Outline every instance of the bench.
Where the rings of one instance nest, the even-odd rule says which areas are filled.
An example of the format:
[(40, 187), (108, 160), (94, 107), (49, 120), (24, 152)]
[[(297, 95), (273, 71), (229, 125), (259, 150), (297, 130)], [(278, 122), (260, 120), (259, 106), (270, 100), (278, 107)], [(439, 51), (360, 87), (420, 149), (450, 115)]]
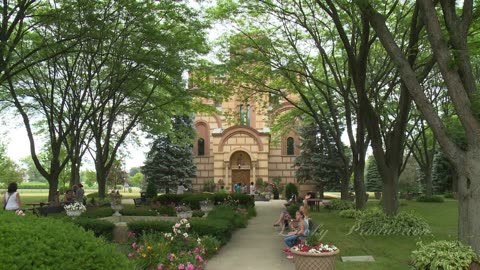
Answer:
[(140, 207), (144, 205), (144, 202), (142, 198), (133, 198), (134, 203), (135, 207)]

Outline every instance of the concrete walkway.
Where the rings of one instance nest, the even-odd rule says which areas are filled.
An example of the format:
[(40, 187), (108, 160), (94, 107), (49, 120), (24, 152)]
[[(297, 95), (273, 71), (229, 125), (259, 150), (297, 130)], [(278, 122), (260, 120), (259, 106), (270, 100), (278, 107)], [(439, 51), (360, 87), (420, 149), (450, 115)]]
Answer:
[(293, 261), (286, 259), (286, 255), (283, 253), (283, 249), (287, 248), (283, 241), (283, 236), (278, 235), (279, 231), (278, 227), (273, 227), (273, 223), (278, 219), (280, 213), (284, 208), (285, 201), (281, 200), (266, 202), (256, 202), (256, 206), (257, 216), (249, 221), (247, 228), (238, 230), (233, 234), (232, 239), (207, 264), (206, 270), (261, 270), (265, 269), (288, 270), (294, 270), (294, 266)]

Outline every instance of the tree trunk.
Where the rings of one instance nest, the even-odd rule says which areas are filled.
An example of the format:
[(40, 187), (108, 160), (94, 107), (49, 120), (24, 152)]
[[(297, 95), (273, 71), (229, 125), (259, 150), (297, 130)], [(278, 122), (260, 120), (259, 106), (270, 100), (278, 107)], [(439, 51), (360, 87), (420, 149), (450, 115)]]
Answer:
[(106, 194), (106, 182), (108, 174), (102, 164), (96, 164), (96, 175), (98, 186), (98, 193), (100, 198), (105, 198)]
[(71, 162), (70, 181), (70, 186), (77, 185), (80, 183), (80, 163), (78, 160), (74, 159)]
[(48, 202), (54, 201), (58, 189), (58, 185), (59, 181), (58, 180), (58, 176), (54, 179), (50, 179), (48, 180), (49, 186)]
[(356, 163), (354, 167), (354, 178), (355, 200), (355, 206), (357, 210), (361, 210), (365, 208), (366, 204), (366, 200), (365, 196), (366, 192), (366, 189), (364, 181), (365, 164), (365, 160), (364, 157), (359, 159)]
[(425, 179), (424, 177), (425, 189), (425, 195), (428, 196), (432, 196), (433, 194), (432, 174), (432, 170), (431, 166), (427, 168), (426, 167), (426, 171), (424, 171)]
[(459, 240), (463, 243), (471, 246), (477, 254), (480, 254), (480, 199), (480, 168), (480, 157), (466, 159), (466, 164), (464, 164), (464, 168), (458, 170), (458, 182), (459, 202), (458, 206), (459, 212), (458, 220), (459, 234)]
[(348, 200), (349, 198), (349, 178), (350, 177), (346, 176), (341, 179), (341, 200)]
[(318, 188), (319, 195), (319, 199), (324, 199), (324, 186), (323, 182), (320, 182), (317, 188)]
[(390, 170), (386, 175), (382, 176), (383, 180), (383, 186), (382, 203), (384, 211), (387, 215), (392, 216), (396, 215), (398, 211), (399, 204), (398, 197), (398, 181), (399, 177), (397, 171), (398, 170)]

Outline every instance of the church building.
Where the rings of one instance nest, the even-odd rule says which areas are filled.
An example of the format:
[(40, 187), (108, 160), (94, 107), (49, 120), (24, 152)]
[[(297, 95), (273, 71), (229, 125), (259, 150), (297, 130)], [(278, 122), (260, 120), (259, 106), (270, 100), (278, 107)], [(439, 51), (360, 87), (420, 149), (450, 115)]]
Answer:
[(283, 132), (279, 139), (274, 140), (275, 135), (271, 131), (272, 122), (280, 115), (294, 107), (287, 102), (265, 107), (263, 104), (268, 104), (268, 94), (249, 102), (241, 101), (240, 97), (234, 96), (227, 100), (217, 103), (204, 99), (204, 103), (215, 107), (217, 112), (212, 114), (197, 114), (194, 121), (197, 137), (194, 143), (194, 158), (197, 168), (196, 178), (192, 182), (195, 190), (202, 190), (204, 181), (213, 179), (219, 189), (222, 184), (227, 191), (232, 191), (234, 183), (246, 184), (249, 190), (250, 183), (260, 178), (265, 182), (270, 181), (276, 177), (281, 178), (283, 184), (295, 182), (295, 174), (294, 161), (301, 151), (298, 147), (300, 143), (299, 138), (295, 130)]

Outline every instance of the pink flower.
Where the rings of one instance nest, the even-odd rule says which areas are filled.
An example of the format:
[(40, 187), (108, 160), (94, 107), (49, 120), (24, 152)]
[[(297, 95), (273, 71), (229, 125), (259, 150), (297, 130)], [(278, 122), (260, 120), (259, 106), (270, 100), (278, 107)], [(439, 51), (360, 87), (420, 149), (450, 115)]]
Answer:
[(133, 253), (129, 253), (128, 256), (129, 258), (130, 256), (130, 258), (134, 256), (134, 254)]
[(138, 245), (135, 241), (132, 245), (132, 248), (137, 248)]
[(197, 255), (196, 254), (195, 259), (199, 261), (199, 262), (203, 262), (203, 258), (201, 256)]
[(194, 264), (193, 266), (190, 262), (189, 264), (188, 262), (186, 270), (195, 270)]
[(195, 247), (194, 251), (195, 253), (199, 253), (200, 251), (201, 250), (197, 247)]
[(178, 267), (179, 270), (185, 270), (185, 268), (184, 264), (180, 264)]
[(159, 264), (161, 265), (158, 265), (157, 270), (163, 270), (163, 264)]
[(134, 237), (136, 234), (133, 232), (129, 231), (128, 233), (128, 237)]

